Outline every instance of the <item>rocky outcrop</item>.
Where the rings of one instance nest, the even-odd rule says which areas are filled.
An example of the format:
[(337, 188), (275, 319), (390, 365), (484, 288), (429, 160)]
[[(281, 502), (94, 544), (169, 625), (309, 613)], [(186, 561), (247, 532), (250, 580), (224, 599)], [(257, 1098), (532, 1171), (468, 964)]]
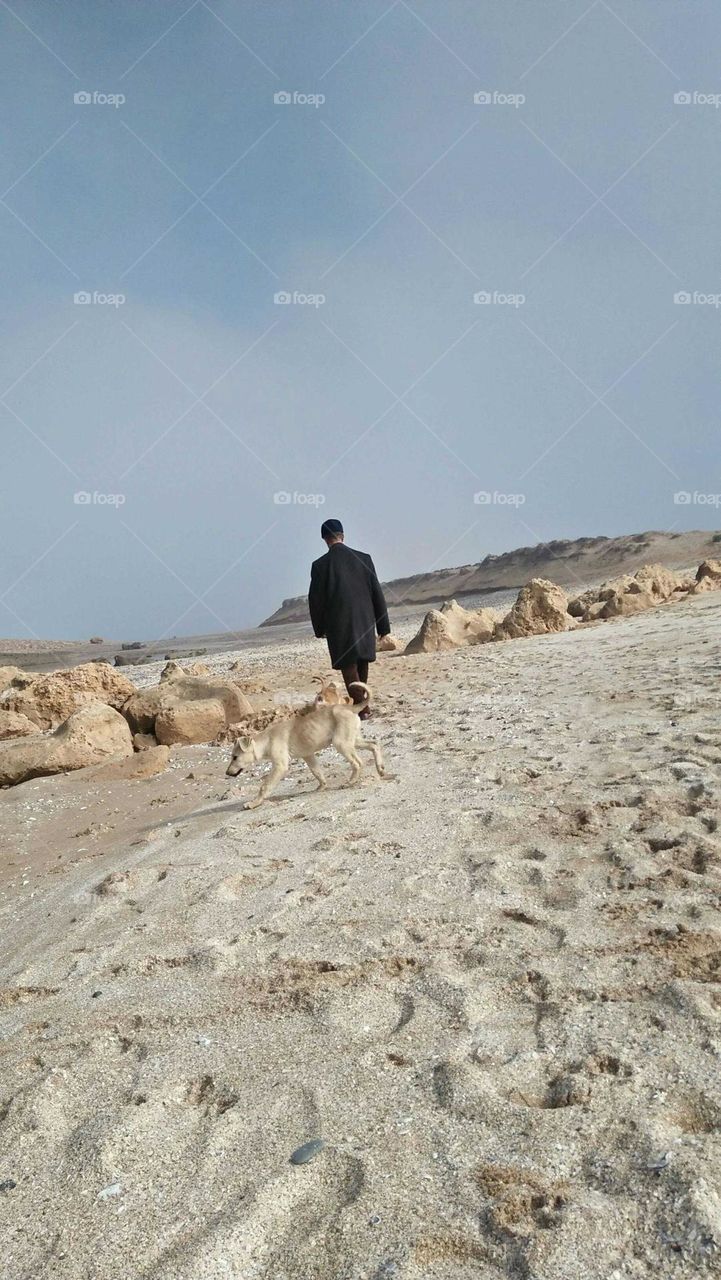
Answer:
[(38, 733), (38, 726), (23, 714), (0, 708), (0, 741)]
[(418, 633), (408, 644), (404, 652), (408, 655), (446, 650), (461, 646), (484, 643), (494, 639), (494, 630), (498, 622), (498, 613), (493, 609), (465, 610), (453, 599), (444, 603), (441, 610), (430, 610), (426, 615)]
[(103, 761), (111, 757), (124, 757), (133, 755), (132, 737), (126, 721), (120, 713), (105, 703), (91, 702), (74, 711), (62, 725), (50, 734), (36, 734), (0, 744), (0, 786), (11, 786), (31, 778), (75, 770)]
[(57, 727), (80, 707), (92, 702), (102, 702), (117, 710), (136, 691), (134, 685), (125, 677), (119, 674), (107, 663), (90, 662), (72, 668), (34, 677), (22, 690), (15, 685), (3, 695), (1, 707), (26, 715), (41, 730)]
[(515, 604), (506, 616), (495, 628), (495, 639), (515, 639), (550, 633), (564, 632), (576, 625), (568, 612), (568, 599), (562, 588), (545, 579), (533, 579), (521, 589)]
[(103, 637), (97, 636), (91, 636), (89, 642), (90, 644), (95, 645), (104, 643)]
[(16, 666), (0, 666), (0, 693), (8, 688), (14, 681), (21, 680), (26, 676), (26, 673)]
[[(123, 706), (123, 712), (133, 733), (154, 733), (159, 742), (211, 742), (219, 730), (252, 714), (252, 706), (233, 680), (217, 677), (187, 676), (181, 669), (180, 675), (172, 672), (156, 686), (134, 692)], [(214, 705), (201, 707), (197, 713), (191, 710), (195, 703)], [(194, 731), (202, 736), (189, 737)], [(223, 718), (218, 724), (218, 713)]]

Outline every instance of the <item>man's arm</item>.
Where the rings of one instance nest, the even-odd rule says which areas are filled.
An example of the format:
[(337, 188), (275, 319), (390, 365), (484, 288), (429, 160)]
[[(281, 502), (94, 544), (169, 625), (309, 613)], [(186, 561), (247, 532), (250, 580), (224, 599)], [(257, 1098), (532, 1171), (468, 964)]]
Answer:
[(390, 634), (391, 629), (384, 595), (380, 585), (372, 558), (368, 555), (368, 561), (371, 577), (371, 592), (377, 632), (380, 637)]
[(311, 570), (311, 579), (308, 596), (308, 601), (311, 621), (315, 636), (322, 639), (325, 635), (325, 592), (318, 566), (314, 563)]

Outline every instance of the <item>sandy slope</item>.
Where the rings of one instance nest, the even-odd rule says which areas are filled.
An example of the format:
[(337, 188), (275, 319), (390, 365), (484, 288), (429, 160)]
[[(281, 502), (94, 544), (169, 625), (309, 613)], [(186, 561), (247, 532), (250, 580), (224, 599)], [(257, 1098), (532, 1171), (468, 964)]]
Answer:
[[(265, 809), (246, 814), (239, 803), (258, 783), (227, 786), (221, 748), (180, 749), (168, 774), (140, 783), (90, 783), (71, 777), (25, 784), (0, 799), (2, 967), (0, 993), (0, 1225), (4, 1280), (272, 1280), (460, 1280), (464, 1277), (572, 1280), (721, 1274), (721, 936), (719, 930), (720, 600), (711, 596), (579, 632), (420, 658), (386, 658), (374, 672), (379, 715), (367, 730), (383, 743), (393, 780), (315, 794), (301, 765)], [(302, 687), (320, 652), (311, 645), (265, 656), (272, 685)], [(290, 1166), (293, 1148), (318, 1136), (328, 1145), (310, 1164)], [(329, 759), (329, 778), (340, 783), (346, 766)]]

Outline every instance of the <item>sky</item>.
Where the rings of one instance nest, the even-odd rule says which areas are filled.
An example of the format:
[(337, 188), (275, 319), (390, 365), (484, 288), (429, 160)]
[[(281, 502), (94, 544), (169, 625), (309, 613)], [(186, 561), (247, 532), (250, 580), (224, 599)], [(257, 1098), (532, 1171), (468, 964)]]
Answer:
[(713, 0), (683, 6), (670, 0), (272, 0), (0, 0), (3, 117), (9, 125), (0, 157), (0, 432), (0, 636), (156, 639), (252, 626), (306, 587), (323, 517), (341, 517), (350, 544), (371, 552), (383, 579), (482, 560), (485, 555), (558, 538), (720, 527), (721, 192), (721, 15)]

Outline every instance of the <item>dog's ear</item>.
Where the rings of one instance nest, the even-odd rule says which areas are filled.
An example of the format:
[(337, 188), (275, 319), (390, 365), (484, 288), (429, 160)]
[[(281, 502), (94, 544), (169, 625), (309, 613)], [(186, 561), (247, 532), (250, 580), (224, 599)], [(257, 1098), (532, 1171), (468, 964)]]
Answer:
[(251, 741), (250, 737), (240, 737), (236, 740), (235, 747), (242, 751), (247, 751), (251, 745)]

